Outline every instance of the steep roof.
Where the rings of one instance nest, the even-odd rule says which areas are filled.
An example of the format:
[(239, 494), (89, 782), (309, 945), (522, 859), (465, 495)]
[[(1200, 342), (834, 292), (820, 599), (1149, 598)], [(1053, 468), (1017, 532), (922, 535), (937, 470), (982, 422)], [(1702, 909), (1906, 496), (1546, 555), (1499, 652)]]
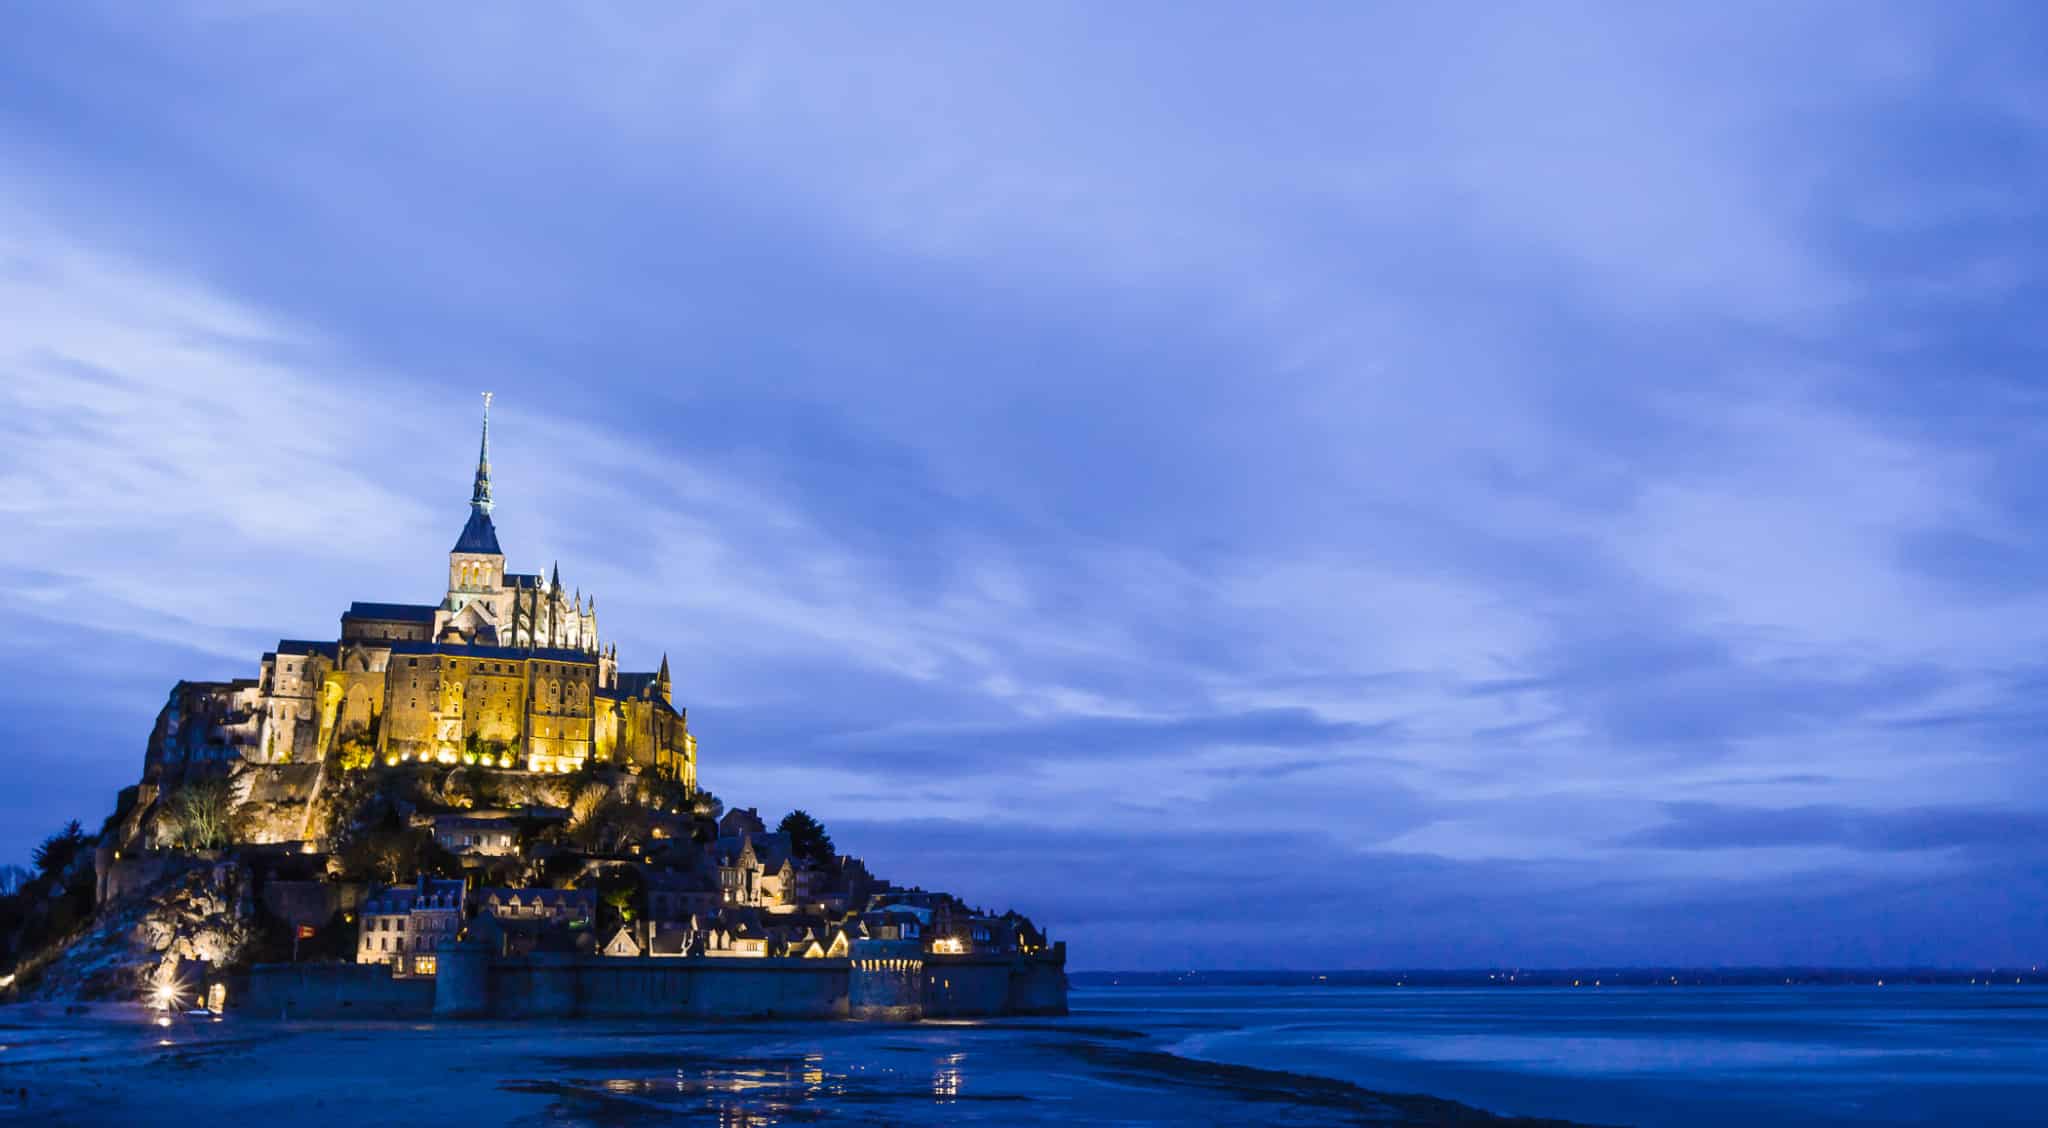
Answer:
[(459, 657), (532, 659), (566, 663), (595, 664), (598, 656), (589, 652), (558, 648), (529, 648), (469, 645), (457, 643), (444, 643), (421, 640), (395, 640), (381, 646), (398, 655), (421, 654), (446, 654)]
[(472, 899), (481, 905), (495, 903), (505, 905), (516, 903), (523, 906), (539, 905), (551, 908), (594, 910), (597, 898), (593, 890), (563, 890), (541, 887), (526, 888), (486, 887), (477, 890)]
[(321, 655), (333, 659), (338, 651), (338, 643), (303, 640), (281, 640), (273, 653), (287, 655)]
[(365, 914), (400, 913), (422, 908), (458, 909), (462, 906), (466, 885), (462, 879), (437, 879), (421, 877), (416, 884), (390, 886), (373, 890), (365, 900), (362, 910)]
[(768, 833), (752, 836), (757, 857), (765, 869), (771, 873), (778, 870), (787, 862), (793, 862), (793, 853), (790, 835), (783, 833)]
[(659, 674), (654, 673), (629, 672), (622, 672), (617, 675), (617, 695), (622, 698), (632, 698), (642, 696), (645, 690), (654, 684)]
[(394, 603), (362, 602), (352, 602), (343, 618), (417, 622), (432, 622), (438, 609), (437, 605), (423, 605)]
[(470, 504), (471, 513), (452, 552), (498, 555), (502, 554), (490, 517), (493, 506), (490, 476), (488, 407), (493, 394), (487, 392), (483, 394), (484, 408), (479, 454)]
[(473, 508), (456, 543), (451, 551), (461, 553), (503, 555), (489, 514), (479, 508)]

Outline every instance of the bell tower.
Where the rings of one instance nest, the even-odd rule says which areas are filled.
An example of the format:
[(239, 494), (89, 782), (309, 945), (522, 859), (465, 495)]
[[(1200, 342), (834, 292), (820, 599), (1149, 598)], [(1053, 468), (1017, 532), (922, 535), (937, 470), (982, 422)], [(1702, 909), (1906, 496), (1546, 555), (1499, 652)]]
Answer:
[(458, 613), (473, 604), (481, 604), (494, 625), (503, 618), (504, 559), (491, 518), (493, 505), (489, 461), (489, 407), (493, 394), (485, 391), (481, 443), (470, 502), (470, 514), (450, 554), (448, 592), (444, 606), (447, 612)]

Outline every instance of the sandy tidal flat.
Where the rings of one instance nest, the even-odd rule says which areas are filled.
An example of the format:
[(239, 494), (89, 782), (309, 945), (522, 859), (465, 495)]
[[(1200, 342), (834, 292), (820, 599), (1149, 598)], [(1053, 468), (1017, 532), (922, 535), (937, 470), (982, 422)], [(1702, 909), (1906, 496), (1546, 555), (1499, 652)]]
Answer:
[(183, 1019), (161, 1028), (139, 1011), (108, 1007), (85, 1015), (12, 1007), (0, 1012), (0, 1119), (47, 1126), (170, 1122), (280, 1124), (298, 1127), (458, 1121), (469, 1124), (601, 1126), (667, 1122), (745, 1125), (828, 1123), (1037, 1124), (1081, 1121), (1157, 1124), (1282, 1123), (1295, 1125), (1503, 1123), (1471, 1109), (1427, 1098), (1382, 1096), (1339, 1082), (1188, 1060), (1161, 1051), (1145, 1035), (1080, 1019), (884, 1025), (853, 1023), (768, 1023), (698, 1026), (580, 1022), (557, 1024), (461, 1023), (355, 1024)]

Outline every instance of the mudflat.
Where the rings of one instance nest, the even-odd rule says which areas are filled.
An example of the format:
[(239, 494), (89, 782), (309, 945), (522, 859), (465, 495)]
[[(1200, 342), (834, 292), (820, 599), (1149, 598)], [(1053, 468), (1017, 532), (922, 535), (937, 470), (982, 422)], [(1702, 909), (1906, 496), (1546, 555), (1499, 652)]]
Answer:
[(1165, 1052), (1144, 1033), (1085, 1020), (991, 1020), (890, 1025), (847, 1022), (678, 1025), (671, 1023), (309, 1023), (181, 1017), (162, 1027), (137, 1008), (106, 1007), (80, 1013), (22, 1007), (0, 1012), (0, 1121), (56, 1125), (237, 1121), (304, 1128), (409, 1122), (605, 1126), (667, 1121), (740, 1125), (825, 1123), (1044, 1124), (1080, 1121), (1144, 1124), (1545, 1124), (1501, 1119), (1449, 1101), (1375, 1093), (1338, 1081), (1193, 1060)]

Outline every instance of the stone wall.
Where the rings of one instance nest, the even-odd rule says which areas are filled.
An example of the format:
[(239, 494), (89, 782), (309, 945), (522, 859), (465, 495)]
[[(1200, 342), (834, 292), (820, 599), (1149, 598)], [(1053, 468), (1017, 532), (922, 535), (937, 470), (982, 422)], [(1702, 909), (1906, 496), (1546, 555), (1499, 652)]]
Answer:
[(190, 867), (193, 863), (191, 858), (180, 854), (155, 852), (136, 855), (123, 853), (103, 843), (96, 852), (96, 904), (103, 906), (146, 889), (157, 884), (173, 873)]
[(924, 964), (922, 946), (916, 941), (860, 940), (853, 943), (850, 960), (849, 1011), (852, 1017), (869, 1020), (896, 1021), (915, 1020), (923, 1015)]
[(1064, 942), (1059, 942), (1050, 954), (1023, 959), (1013, 968), (1010, 985), (1009, 1013), (1017, 1015), (1064, 1015), (1068, 1013), (1068, 983), (1064, 969), (1066, 954)]
[(534, 1019), (674, 1017), (696, 1019), (973, 1017), (1066, 1013), (1063, 955), (1028, 957), (992, 956), (925, 957), (871, 948), (854, 959), (735, 958), (615, 958), (546, 952), (513, 959), (494, 958), (487, 944), (450, 940), (439, 947), (436, 978), (393, 979), (384, 965), (261, 965), (253, 971), (243, 997), (251, 1017), (413, 1017)]
[(923, 1017), (943, 1018), (1009, 1014), (1010, 980), (1015, 960), (1007, 957), (927, 956), (924, 968)]
[(494, 959), (452, 945), (441, 950), (440, 975), (447, 976), (452, 968), (465, 984), (476, 982), (465, 961), (487, 960), (482, 999), (450, 995), (449, 1004), (436, 1010), (447, 1015), (480, 1014), (507, 1018), (630, 1017), (761, 1018), (846, 1017), (848, 993), (848, 964), (842, 960), (768, 959), (624, 959), (541, 953), (518, 959)]
[(435, 1011), (435, 985), (432, 979), (394, 979), (385, 964), (310, 963), (256, 965), (238, 990), (230, 990), (230, 1005), (238, 1005), (249, 1017), (287, 1019), (338, 1018), (387, 1019), (426, 1017)]

